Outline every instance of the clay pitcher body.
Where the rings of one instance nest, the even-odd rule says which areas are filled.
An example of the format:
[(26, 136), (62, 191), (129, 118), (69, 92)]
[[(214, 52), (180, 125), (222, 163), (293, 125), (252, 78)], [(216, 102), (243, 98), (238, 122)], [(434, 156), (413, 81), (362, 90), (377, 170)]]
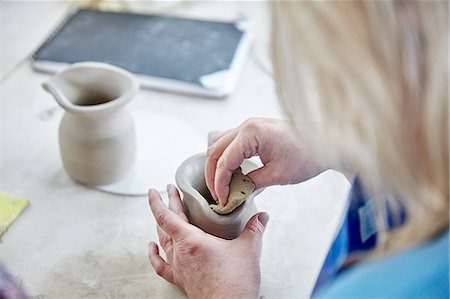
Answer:
[(59, 127), (59, 144), (62, 161), (65, 169), (74, 180), (86, 185), (100, 185), (113, 183), (124, 177), (131, 169), (135, 160), (136, 146), (134, 121), (130, 111), (125, 107), (134, 97), (137, 93), (139, 88), (137, 81), (127, 71), (107, 64), (92, 62), (75, 63), (68, 68), (52, 77), (42, 85), (48, 91), (65, 111)]
[[(227, 215), (220, 215), (214, 212), (210, 207), (210, 203), (215, 203), (206, 185), (204, 175), (204, 171), (206, 160), (206, 154), (202, 153), (193, 156), (184, 161), (178, 169), (176, 173), (176, 182), (183, 194), (183, 206), (190, 223), (191, 223), (208, 233), (226, 239), (233, 239), (240, 235), (250, 218), (258, 212), (254, 201), (254, 197), (261, 193), (263, 189), (257, 190), (250, 195), (243, 204)], [(247, 173), (258, 168), (258, 165), (249, 160), (245, 160), (241, 165), (243, 172)]]

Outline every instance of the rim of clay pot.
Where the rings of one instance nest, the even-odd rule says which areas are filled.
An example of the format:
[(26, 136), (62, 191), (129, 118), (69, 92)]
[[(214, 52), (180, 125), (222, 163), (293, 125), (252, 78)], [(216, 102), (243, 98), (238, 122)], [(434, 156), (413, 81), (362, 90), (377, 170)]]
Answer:
[[(43, 87), (53, 95), (60, 106), (67, 111), (78, 114), (95, 114), (101, 112), (113, 110), (125, 105), (135, 97), (139, 89), (139, 83), (133, 76), (131, 73), (121, 68), (105, 63), (87, 61), (89, 62), (81, 62), (72, 64), (67, 68), (57, 73), (46, 82), (42, 83)], [(74, 104), (69, 100), (66, 97), (55, 85), (54, 80), (65, 73), (72, 72), (78, 69), (90, 69), (88, 68), (99, 69), (112, 72), (120, 75), (128, 80), (130, 84), (128, 90), (116, 98), (114, 98), (103, 103), (95, 104), (86, 106)]]
[[(225, 225), (231, 224), (237, 221), (240, 216), (249, 206), (252, 202), (255, 196), (262, 192), (264, 189), (262, 188), (254, 191), (245, 201), (245, 202), (228, 215), (222, 215), (218, 214), (211, 209), (207, 201), (203, 200), (199, 201), (198, 198), (203, 198), (199, 191), (194, 188), (187, 182), (187, 178), (182, 175), (186, 167), (191, 163), (196, 160), (201, 160), (206, 159), (206, 153), (201, 153), (190, 157), (183, 162), (177, 170), (175, 177), (176, 183), (183, 193), (188, 193), (192, 195), (197, 203), (200, 204), (207, 217), (212, 221), (218, 224)], [(245, 159), (244, 163), (249, 164), (256, 169), (258, 166), (253, 162)]]

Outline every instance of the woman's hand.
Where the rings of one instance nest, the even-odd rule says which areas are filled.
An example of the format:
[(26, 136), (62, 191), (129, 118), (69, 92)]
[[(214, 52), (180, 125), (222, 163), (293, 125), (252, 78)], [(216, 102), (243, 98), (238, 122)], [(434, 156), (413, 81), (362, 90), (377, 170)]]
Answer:
[(167, 256), (166, 262), (159, 254), (158, 245), (151, 241), (149, 245), (149, 259), (157, 274), (184, 290), (190, 298), (257, 298), (260, 284), (260, 276), (259, 259), (262, 236), (269, 217), (267, 213), (259, 213), (252, 217), (239, 237), (233, 240), (226, 240), (208, 234), (188, 223), (187, 218), (184, 212), (178, 191), (175, 186), (169, 185), (167, 189), (169, 197), (169, 208), (163, 203), (158, 192), (154, 190), (149, 190), (149, 203), (153, 214), (157, 222), (157, 230), (160, 243)]
[(258, 155), (265, 166), (248, 174), (255, 184), (257, 189), (272, 185), (295, 184), (306, 180), (323, 171), (322, 167), (314, 162), (306, 146), (298, 141), (299, 136), (295, 135), (286, 121), (271, 119), (249, 119), (237, 128), (225, 132), (218, 137), (213, 145), (208, 149), (205, 170), (205, 177), (207, 185), (213, 196), (220, 204), (225, 205), (228, 197), (230, 180), (234, 170), (238, 168), (244, 159)]

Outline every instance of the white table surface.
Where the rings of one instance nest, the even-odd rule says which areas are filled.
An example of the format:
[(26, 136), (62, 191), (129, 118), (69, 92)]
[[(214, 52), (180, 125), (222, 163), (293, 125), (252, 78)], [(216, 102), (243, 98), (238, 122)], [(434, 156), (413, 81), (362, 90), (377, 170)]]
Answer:
[[(86, 188), (73, 182), (63, 170), (58, 151), (57, 128), (63, 113), (49, 95), (39, 85), (49, 76), (34, 72), (26, 58), (42, 41), (74, 2), (0, 1), (2, 68), (1, 66), (0, 165), (0, 190), (27, 198), (32, 203), (2, 237), (0, 245), (0, 260), (24, 287), (29, 295), (47, 298), (173, 298), (184, 297), (182, 292), (154, 274), (147, 260), (147, 242), (157, 239), (155, 223), (149, 209), (146, 197), (129, 197), (115, 196)], [(262, 281), (260, 295), (266, 298), (305, 298), (309, 297), (338, 223), (349, 186), (343, 175), (333, 171), (329, 171), (300, 185), (267, 188), (256, 200), (258, 208), (269, 213), (271, 218), (265, 234), (261, 261)], [(175, 118), (193, 128), (194, 133), (206, 138), (208, 131), (235, 127), (249, 117), (281, 117), (270, 74), (263, 68), (269, 35), (268, 9), (263, 2), (229, 2), (153, 3), (141, 8), (142, 2), (132, 2), (129, 7), (143, 11), (169, 9), (176, 15), (211, 18), (230, 19), (243, 12), (254, 20), (257, 31), (253, 50), (243, 72), (238, 88), (232, 96), (225, 100), (207, 100), (147, 90), (141, 90), (130, 106), (133, 111), (147, 112)], [(168, 140), (155, 140), (155, 144), (163, 153), (165, 144), (177, 136), (167, 136)], [(165, 166), (165, 160), (156, 162), (162, 170)]]

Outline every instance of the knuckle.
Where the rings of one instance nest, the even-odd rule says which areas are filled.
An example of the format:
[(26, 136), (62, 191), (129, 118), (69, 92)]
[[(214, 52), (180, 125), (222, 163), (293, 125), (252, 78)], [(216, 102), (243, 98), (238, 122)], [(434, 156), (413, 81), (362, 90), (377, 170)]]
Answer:
[(243, 124), (243, 128), (246, 132), (247, 131), (255, 133), (260, 131), (264, 124), (264, 119), (260, 118), (248, 118)]
[(211, 163), (211, 165), (217, 164), (219, 159), (220, 159), (221, 155), (222, 154), (218, 151), (214, 151), (210, 153), (210, 156), (208, 156), (209, 163)]
[(161, 263), (160, 263), (154, 267), (155, 271), (158, 276), (164, 277), (166, 269), (165, 271), (165, 265)]
[(263, 226), (262, 225), (258, 223), (255, 223), (249, 226), (250, 233), (251, 231), (254, 234), (258, 235), (262, 235), (264, 230)]
[(160, 227), (164, 228), (167, 224), (168, 218), (167, 220), (167, 215), (163, 213), (161, 213), (157, 215), (156, 220), (156, 221)]
[(251, 130), (252, 131), (258, 129), (260, 125), (260, 119), (256, 118), (248, 118), (243, 124), (243, 128), (247, 130)]
[(217, 164), (217, 168), (220, 170), (226, 170), (226, 165), (225, 160), (222, 156), (220, 159), (219, 157)]
[(186, 253), (190, 256), (194, 256), (198, 254), (200, 248), (199, 245), (194, 245), (189, 247), (188, 247), (186, 251)]
[(160, 242), (163, 247), (167, 246), (170, 242), (171, 240), (167, 235), (163, 235), (159, 238), (160, 240)]
[(185, 240), (187, 241), (182, 242), (180, 247), (184, 254), (185, 254), (188, 256), (192, 256), (199, 255), (197, 254), (201, 251), (201, 247), (200, 243), (193, 241)]

